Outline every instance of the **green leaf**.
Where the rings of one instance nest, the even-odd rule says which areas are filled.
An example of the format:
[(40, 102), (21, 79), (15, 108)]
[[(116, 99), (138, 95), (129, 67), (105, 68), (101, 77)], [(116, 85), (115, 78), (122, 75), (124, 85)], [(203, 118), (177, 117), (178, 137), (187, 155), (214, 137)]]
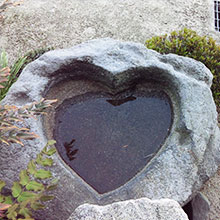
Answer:
[(51, 172), (46, 170), (40, 169), (39, 171), (38, 169), (34, 175), (35, 178), (42, 179), (46, 179), (52, 177), (52, 173)]
[(23, 186), (27, 185), (29, 183), (30, 179), (28, 175), (26, 170), (22, 170), (20, 173), (20, 184)]
[(47, 158), (41, 161), (43, 162), (41, 164), (44, 166), (52, 166), (53, 164), (53, 159), (49, 158)]
[(10, 208), (9, 206), (7, 217), (9, 219), (16, 220), (17, 214), (16, 209), (17, 209), (19, 205), (17, 204), (12, 205)]
[(54, 199), (54, 196), (46, 195), (44, 195), (40, 197), (40, 200), (44, 202), (47, 201)]
[(20, 184), (18, 182), (14, 182), (12, 189), (12, 194), (14, 198), (17, 198), (21, 192), (22, 190)]
[(0, 203), (3, 203), (5, 199), (5, 196), (4, 196), (0, 194)]
[(26, 60), (26, 57), (23, 57), (19, 59), (13, 66), (11, 70), (11, 75), (10, 79), (11, 81), (15, 78), (17, 74), (24, 64)]
[(36, 162), (40, 165), (42, 165), (42, 161), (43, 157), (42, 157), (41, 153), (37, 155), (37, 157)]
[(52, 184), (54, 185), (49, 185), (46, 189), (46, 191), (51, 191), (57, 188), (57, 184)]
[(10, 196), (5, 196), (5, 199), (4, 204), (13, 204), (12, 197)]
[(36, 172), (36, 166), (34, 162), (34, 160), (31, 160), (28, 164), (28, 169), (27, 169), (30, 174), (34, 175)]
[(22, 192), (18, 198), (18, 200), (17, 198), (18, 202), (22, 202), (28, 200), (36, 199), (38, 196), (38, 194), (31, 192), (24, 191), (26, 192)]
[(5, 183), (5, 182), (0, 180), (0, 193), (2, 189), (6, 184)]
[(44, 185), (35, 181), (30, 181), (26, 186), (26, 188), (27, 190), (40, 191), (44, 190)]
[(45, 153), (45, 154), (49, 156), (54, 155), (52, 154), (56, 153), (56, 148), (52, 148)]
[(26, 218), (31, 217), (31, 213), (29, 209), (27, 208), (22, 208), (19, 210), (19, 214), (25, 217)]
[(51, 184), (47, 186), (46, 191), (50, 191), (56, 189), (57, 188), (57, 184), (59, 180), (57, 179), (53, 179), (51, 182)]
[(57, 184), (59, 180), (58, 178), (53, 178), (55, 179), (51, 180), (51, 184)]
[(13, 212), (8, 212), (7, 217), (9, 219), (14, 220), (18, 219), (16, 218), (17, 216), (17, 212), (15, 211)]
[(48, 143), (46, 144), (50, 146), (55, 144), (57, 142), (54, 140), (50, 140), (47, 142)]
[[(43, 158), (41, 154), (38, 154), (36, 161), (39, 165), (46, 166), (52, 166), (53, 164), (53, 159), (48, 158), (44, 159)], [(45, 155), (47, 153), (46, 151)]]
[(42, 204), (38, 202), (35, 202), (31, 204), (31, 208), (36, 211), (37, 210), (39, 210), (44, 208), (46, 207)]
[(0, 67), (3, 68), (8, 66), (8, 59), (7, 55), (5, 51), (2, 51), (0, 55)]

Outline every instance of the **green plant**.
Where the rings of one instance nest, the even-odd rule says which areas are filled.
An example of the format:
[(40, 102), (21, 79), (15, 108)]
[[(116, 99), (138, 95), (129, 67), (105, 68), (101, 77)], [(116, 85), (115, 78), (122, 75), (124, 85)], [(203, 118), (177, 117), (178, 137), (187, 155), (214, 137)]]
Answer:
[[(10, 73), (7, 77), (7, 81), (0, 83), (4, 85), (4, 86), (2, 89), (0, 86), (0, 100), (2, 100), (6, 95), (8, 91), (11, 86), (17, 79), (26, 65), (38, 58), (46, 52), (47, 52), (53, 49), (54, 48), (50, 47), (48, 48), (42, 48), (27, 52), (26, 54), (18, 59), (17, 60), (10, 68)], [(3, 51), (0, 55), (0, 69), (8, 67), (8, 60), (7, 55), (5, 51)]]
[(8, 145), (11, 143), (17, 143), (23, 146), (22, 139), (30, 140), (38, 137), (37, 135), (32, 132), (30, 132), (28, 128), (26, 128), (23, 124), (25, 118), (34, 117), (37, 115), (45, 114), (46, 108), (50, 107), (52, 103), (56, 102), (58, 100), (47, 100), (43, 99), (38, 102), (34, 102), (29, 105), (22, 107), (11, 106), (5, 105), (0, 105), (0, 142), (6, 143)]
[(189, 57), (197, 60), (202, 62), (209, 68), (213, 75), (213, 79), (212, 90), (215, 101), (218, 106), (220, 106), (220, 46), (215, 44), (217, 43), (211, 38), (204, 36), (199, 36), (195, 31), (188, 29), (184, 28), (178, 32), (174, 31), (169, 35), (157, 36), (147, 40), (145, 44), (147, 48), (156, 50), (160, 53), (164, 54), (173, 53), (180, 55)]
[[(52, 173), (48, 170), (41, 168), (53, 165), (53, 160), (49, 157), (56, 152), (56, 148), (47, 148), (52, 145), (56, 142), (51, 139), (43, 149), (37, 156), (36, 160), (31, 160), (28, 164), (27, 169), (21, 171), (19, 177), (19, 181), (15, 181), (11, 189), (10, 195), (4, 195), (0, 193), (0, 218), (5, 218), (13, 220), (19, 220), (23, 219), (30, 220), (32, 216), (31, 210), (37, 210), (45, 208), (42, 202), (48, 201), (54, 198), (52, 195), (48, 195), (47, 192), (55, 189), (57, 185), (57, 181), (58, 180), (54, 179), (48, 182), (44, 180), (50, 180), (52, 177)], [(0, 180), (0, 192), (1, 192), (4, 186), (6, 185), (5, 182)]]
[[(11, 68), (11, 70), (8, 68), (9, 71), (8, 72), (10, 71), (10, 74), (7, 75), (5, 81), (1, 82), (0, 95), (0, 100), (2, 100), (6, 95), (8, 91), (11, 86), (17, 79), (17, 75), (21, 69), (23, 67), (26, 60), (26, 57), (21, 57), (23, 58), (19, 58)], [(7, 54), (3, 51), (0, 56), (0, 69), (4, 69), (8, 67), (8, 57), (7, 59)]]
[(28, 52), (23, 56), (18, 59), (15, 63), (19, 63), (19, 60), (24, 59), (25, 59), (25, 60), (21, 67), (17, 73), (16, 76), (18, 77), (26, 65), (35, 60), (45, 53), (55, 48), (51, 47), (47, 47), (49, 48), (42, 48), (34, 50)]
[[(33, 139), (37, 137), (37, 135), (29, 131), (29, 129), (23, 126), (22, 122), (24, 122), (24, 118), (33, 117), (41, 114), (45, 114), (46, 108), (50, 107), (52, 103), (56, 102), (56, 100), (47, 100), (43, 99), (39, 101), (31, 103), (32, 104), (22, 107), (11, 106), (5, 105), (0, 105), (0, 141), (9, 145), (9, 143), (17, 143), (23, 145), (21, 139)], [(10, 69), (4, 66), (8, 63), (6, 53), (2, 52), (0, 59), (0, 63), (4, 68), (0, 69), (0, 91), (2, 91), (3, 89), (7, 94), (7, 90), (4, 90), (6, 86), (7, 88), (12, 81), (13, 83), (12, 76), (14, 74), (10, 74)], [(13, 73), (16, 74), (18, 69), (19, 69), (24, 60), (19, 64), (19, 68), (16, 64)]]
[[(10, 195), (5, 195), (0, 193), (0, 219), (13, 219), (11, 220), (22, 219), (31, 220), (31, 210), (37, 210), (45, 207), (40, 201), (47, 201), (54, 198), (50, 195), (45, 194), (45, 192), (55, 189), (57, 180), (52, 180), (50, 183), (46, 180), (52, 178), (52, 174), (49, 170), (41, 169), (41, 167), (49, 166), (53, 166), (53, 160), (49, 157), (56, 152), (55, 148), (47, 148), (56, 142), (51, 140), (38, 155), (36, 159), (29, 162), (27, 169), (20, 172), (20, 178), (19, 182), (15, 181), (12, 186)], [(43, 99), (38, 102), (34, 102), (27, 106), (20, 107), (4, 105), (0, 105), (0, 141), (8, 145), (11, 143), (17, 143), (23, 146), (22, 139), (33, 139), (38, 136), (29, 130), (23, 123), (25, 118), (34, 117), (37, 115), (45, 114), (46, 108), (57, 100), (47, 100)], [(4, 89), (10, 79), (10, 68), (5, 67), (0, 70), (0, 89)], [(7, 64), (7, 58), (4, 52), (0, 58), (2, 67)], [(4, 186), (6, 185), (4, 181), (0, 180), (0, 192), (1, 192)]]

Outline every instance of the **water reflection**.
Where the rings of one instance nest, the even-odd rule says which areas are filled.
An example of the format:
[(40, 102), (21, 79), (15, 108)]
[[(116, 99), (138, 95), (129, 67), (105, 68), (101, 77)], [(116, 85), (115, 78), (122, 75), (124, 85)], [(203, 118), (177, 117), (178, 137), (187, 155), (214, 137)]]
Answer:
[(107, 99), (106, 101), (114, 106), (118, 106), (125, 103), (129, 101), (133, 101), (136, 100), (136, 97), (132, 96), (127, 97), (122, 99)]
[(77, 158), (75, 157), (79, 149), (74, 149), (73, 150), (74, 146), (75, 139), (72, 139), (69, 143), (67, 142), (64, 143), (65, 151), (66, 149), (66, 154), (70, 161), (74, 160), (75, 159)]
[(169, 98), (165, 93), (154, 91), (147, 93), (135, 93), (129, 94), (125, 93), (118, 96), (114, 96), (99, 94), (87, 94), (75, 97), (65, 101), (57, 110), (56, 115), (55, 138), (57, 142), (57, 148), (59, 153), (64, 160), (74, 171), (100, 194), (108, 192), (113, 190), (124, 184), (142, 170), (151, 159), (158, 151), (169, 133), (170, 128), (172, 124), (172, 109)]

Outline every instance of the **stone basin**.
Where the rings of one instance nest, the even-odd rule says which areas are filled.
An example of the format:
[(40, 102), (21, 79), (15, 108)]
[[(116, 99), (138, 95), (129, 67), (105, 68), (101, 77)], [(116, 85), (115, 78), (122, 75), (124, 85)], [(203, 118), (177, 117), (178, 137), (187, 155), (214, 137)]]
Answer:
[[(0, 172), (0, 178), (10, 181), (17, 174), (17, 168), (25, 167), (31, 157), (42, 149), (47, 140), (58, 136), (57, 148), (59, 153), (55, 157), (56, 165), (53, 170), (55, 176), (60, 178), (59, 186), (55, 193), (57, 199), (48, 205), (48, 209), (40, 213), (37, 217), (47, 219), (67, 219), (74, 209), (81, 204), (88, 203), (103, 205), (118, 201), (147, 197), (151, 199), (169, 198), (178, 201), (182, 206), (193, 197), (202, 186), (205, 181), (215, 173), (220, 161), (219, 142), (219, 130), (217, 124), (217, 114), (211, 91), (212, 74), (203, 64), (192, 59), (171, 54), (167, 55), (161, 55), (154, 51), (146, 49), (143, 45), (130, 42), (122, 42), (110, 39), (99, 39), (84, 43), (69, 49), (51, 51), (45, 54), (25, 68), (18, 80), (11, 88), (3, 102), (9, 104), (24, 105), (44, 97), (59, 100), (42, 120), (29, 119), (26, 122), (34, 132), (41, 137), (33, 141), (27, 141), (24, 148), (15, 151), (16, 146), (1, 148), (2, 168)], [(161, 137), (157, 139), (158, 143), (150, 145), (157, 147), (151, 153), (152, 147), (147, 147), (147, 140), (142, 137), (140, 141), (134, 140), (135, 149), (148, 150), (142, 154), (131, 154), (131, 163), (129, 168), (125, 167), (130, 176), (114, 186), (110, 187), (106, 184), (104, 189), (93, 185), (76, 167), (71, 168), (83, 147), (76, 141), (77, 148), (73, 145), (75, 137), (65, 139), (62, 126), (56, 126), (59, 121), (59, 112), (62, 117), (69, 117), (67, 110), (72, 105), (78, 108), (80, 104), (84, 105), (76, 117), (72, 122), (76, 121), (76, 127), (66, 128), (67, 132), (72, 129), (82, 134), (80, 126), (84, 122), (85, 116), (91, 112), (91, 107), (85, 111), (81, 111), (88, 104), (86, 100), (91, 95), (96, 102), (100, 98), (105, 99), (105, 103), (115, 107), (108, 113), (123, 119), (127, 113), (123, 110), (122, 117), (115, 112), (115, 108), (122, 107), (135, 102), (150, 93), (162, 93), (166, 98), (171, 112), (164, 118), (159, 119), (159, 115), (165, 114), (164, 109), (165, 105), (156, 114), (154, 107), (152, 117), (158, 118), (161, 123), (165, 119), (169, 121)], [(121, 150), (120, 155), (132, 147), (125, 140), (131, 141), (130, 135), (132, 131), (140, 133), (134, 120), (132, 124), (126, 124), (130, 129), (121, 130), (124, 138), (127, 130), (129, 135), (117, 147)], [(147, 122), (141, 118), (141, 112), (148, 108), (139, 106), (134, 107), (139, 112), (137, 120), (141, 126), (141, 131), (152, 126), (144, 126)], [(134, 155), (146, 157), (144, 161), (134, 172), (130, 172), (135, 160)], [(123, 171), (122, 166), (129, 163), (124, 159), (125, 163), (117, 165), (121, 178)], [(68, 154), (73, 157), (73, 161), (63, 158)], [(102, 128), (108, 138), (110, 130)], [(163, 128), (156, 120), (156, 129)], [(117, 119), (110, 117), (113, 125)], [(115, 176), (110, 169), (111, 179)], [(85, 113), (80, 120), (80, 113)], [(64, 155), (59, 148), (60, 146), (64, 151)], [(143, 116), (146, 121), (148, 114)], [(73, 151), (67, 145), (73, 146)], [(88, 160), (84, 153), (84, 160)], [(113, 153), (118, 150), (106, 152)], [(121, 156), (116, 160), (120, 162)], [(116, 144), (121, 139), (116, 139)], [(93, 163), (88, 163), (88, 168)], [(97, 157), (96, 153), (92, 160)], [(145, 134), (150, 131), (145, 130)]]
[(76, 96), (71, 99), (67, 99), (56, 109), (56, 113), (54, 133), (54, 138), (57, 142), (57, 149), (63, 160), (81, 177), (100, 194), (106, 193), (115, 190), (126, 183), (142, 170), (158, 151), (163, 144), (169, 133), (172, 123), (172, 110), (168, 96), (164, 93), (160, 91), (143, 91), (141, 92), (127, 92), (116, 97), (106, 93), (87, 93), (83, 95)]

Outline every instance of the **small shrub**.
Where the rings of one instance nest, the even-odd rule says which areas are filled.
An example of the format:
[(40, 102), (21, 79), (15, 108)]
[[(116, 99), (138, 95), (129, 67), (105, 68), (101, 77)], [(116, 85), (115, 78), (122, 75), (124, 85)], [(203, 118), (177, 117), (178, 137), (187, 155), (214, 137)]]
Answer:
[[(23, 56), (18, 59), (17, 60), (10, 68), (10, 73), (7, 77), (7, 81), (3, 82), (4, 88), (1, 88), (0, 86), (0, 101), (5, 97), (8, 91), (11, 86), (17, 79), (26, 65), (38, 58), (46, 52), (47, 52), (53, 49), (54, 48), (51, 47), (47, 48), (43, 48), (34, 50), (27, 53)], [(3, 51), (0, 55), (0, 69), (8, 67), (8, 60), (7, 55), (5, 51)]]
[(213, 79), (212, 90), (215, 101), (218, 106), (220, 106), (220, 46), (216, 44), (212, 38), (204, 36), (202, 37), (198, 35), (195, 31), (191, 30), (185, 28), (185, 29), (181, 30), (178, 32), (173, 32), (169, 35), (157, 36), (147, 40), (145, 44), (147, 48), (155, 50), (163, 54), (173, 53), (176, 54), (189, 57), (202, 62), (209, 68), (213, 75)]
[(11, 143), (17, 143), (23, 146), (22, 139), (26, 139), (29, 140), (33, 139), (37, 137), (37, 135), (32, 132), (30, 132), (28, 128), (26, 128), (23, 124), (24, 119), (29, 117), (33, 117), (37, 115), (45, 114), (46, 108), (50, 107), (52, 103), (56, 102), (58, 100), (47, 100), (43, 99), (38, 102), (33, 102), (32, 104), (22, 107), (19, 108), (15, 106), (1, 105), (0, 106), (0, 142), (2, 142), (8, 145)]
[[(10, 70), (8, 67), (8, 61), (7, 54), (3, 51), (0, 55), (0, 69), (3, 69), (1, 70), (0, 75), (0, 77), (4, 77), (4, 81), (0, 81), (1, 86), (0, 89), (0, 101), (5, 97), (8, 91), (11, 86), (17, 79), (17, 74), (22, 70), (20, 69), (24, 66), (26, 59), (26, 57), (19, 58), (11, 68)], [(7, 69), (8, 70), (8, 74), (6, 75), (1, 75), (5, 73), (4, 72), (1, 71)]]
[(34, 50), (27, 52), (24, 56), (19, 58), (15, 63), (19, 63), (20, 60), (25, 59), (23, 64), (22, 64), (20, 69), (19, 70), (16, 75), (18, 77), (26, 65), (35, 60), (45, 53), (49, 51), (54, 49), (53, 47), (50, 47), (46, 48), (42, 48)]
[[(0, 218), (8, 217), (6, 219), (16, 220), (27, 219), (31, 220), (32, 215), (31, 210), (39, 210), (45, 208), (42, 202), (48, 201), (54, 198), (52, 195), (48, 195), (47, 192), (54, 190), (57, 186), (57, 180), (55, 179), (51, 180), (49, 183), (44, 180), (50, 180), (52, 177), (52, 173), (48, 170), (40, 168), (54, 165), (53, 164), (53, 160), (49, 157), (56, 152), (55, 148), (48, 148), (48, 146), (52, 145), (56, 142), (51, 140), (37, 156), (36, 160), (31, 160), (28, 164), (27, 169), (21, 171), (19, 177), (19, 182), (15, 181), (12, 186), (10, 195), (6, 196), (0, 193), (0, 213)], [(0, 192), (1, 192), (4, 186), (6, 185), (5, 182), (0, 180)]]
[[(4, 181), (0, 180), (0, 219), (4, 219), (19, 220), (24, 219), (29, 220), (33, 220), (31, 210), (36, 210), (44, 208), (44, 206), (41, 202), (53, 199), (54, 197), (45, 193), (56, 188), (57, 180), (46, 181), (52, 179), (52, 173), (48, 170), (41, 168), (53, 165), (53, 160), (49, 157), (56, 152), (55, 148), (48, 149), (48, 146), (52, 145), (56, 142), (51, 140), (37, 156), (36, 160), (31, 160), (28, 164), (27, 169), (21, 171), (19, 177), (20, 177), (19, 182), (15, 181), (12, 186), (10, 195), (5, 195), (1, 193), (4, 186), (6, 185)], [(33, 139), (37, 137), (37, 135), (29, 131), (29, 129), (24, 126), (24, 118), (34, 117), (37, 115), (45, 114), (46, 107), (48, 107), (57, 100), (45, 100), (43, 99), (38, 102), (33, 102), (32, 104), (22, 107), (4, 105), (0, 105), (0, 142), (4, 143), (8, 145), (11, 143), (17, 143), (23, 146), (22, 139)], [(17, 70), (21, 68), (21, 65), (13, 71), (13, 78), (11, 78), (10, 70), (7, 66), (7, 56), (3, 52), (0, 58), (0, 65), (4, 68), (0, 69), (0, 90), (1, 90), (10, 85), (9, 81), (15, 79), (16, 77)], [(4, 95), (8, 92), (6, 91)]]

